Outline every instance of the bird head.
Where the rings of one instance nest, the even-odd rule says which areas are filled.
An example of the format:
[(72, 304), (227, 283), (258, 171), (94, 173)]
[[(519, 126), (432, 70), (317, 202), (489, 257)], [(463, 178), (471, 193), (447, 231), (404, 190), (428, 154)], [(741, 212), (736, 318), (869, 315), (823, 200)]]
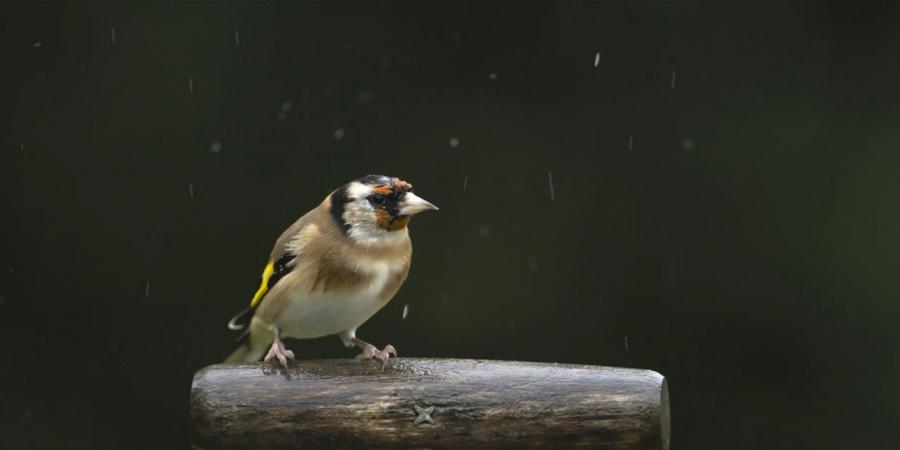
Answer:
[(358, 243), (369, 246), (378, 245), (388, 245), (399, 242), (408, 232), (406, 228), (412, 216), (421, 212), (432, 210), (439, 210), (436, 206), (416, 195), (411, 184), (398, 178), (381, 175), (369, 175), (347, 183), (330, 194), (331, 203), (330, 208), (333, 217), (349, 237)]

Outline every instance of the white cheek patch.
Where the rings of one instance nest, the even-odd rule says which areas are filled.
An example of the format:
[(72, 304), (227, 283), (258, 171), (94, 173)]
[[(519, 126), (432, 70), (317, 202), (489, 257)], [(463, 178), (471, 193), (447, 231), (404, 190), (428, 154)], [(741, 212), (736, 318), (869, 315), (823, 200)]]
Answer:
[(357, 200), (363, 200), (372, 193), (371, 187), (358, 182), (352, 182), (347, 188), (347, 193), (349, 198)]

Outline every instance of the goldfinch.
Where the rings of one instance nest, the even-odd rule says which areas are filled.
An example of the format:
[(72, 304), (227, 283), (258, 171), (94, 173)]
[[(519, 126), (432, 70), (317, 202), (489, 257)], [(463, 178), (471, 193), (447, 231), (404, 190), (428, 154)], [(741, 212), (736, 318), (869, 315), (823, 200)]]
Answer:
[(317, 206), (288, 227), (277, 240), (262, 274), (261, 283), (248, 308), (234, 316), (227, 325), (231, 330), (244, 330), (237, 340), (235, 348), (225, 362), (256, 362), (265, 354), (264, 363), (276, 360), (286, 368), (295, 355), (282, 343), (282, 338), (313, 338), (336, 334), (347, 347), (358, 347), (361, 351), (357, 358), (377, 359), (383, 366), (391, 355), (398, 355), (392, 345), (380, 349), (356, 337), (356, 330), (392, 299), (406, 279), (410, 267), (412, 248), (407, 225), (414, 214), (439, 208), (414, 194), (410, 183), (395, 177), (369, 175), (348, 183), (333, 191)]

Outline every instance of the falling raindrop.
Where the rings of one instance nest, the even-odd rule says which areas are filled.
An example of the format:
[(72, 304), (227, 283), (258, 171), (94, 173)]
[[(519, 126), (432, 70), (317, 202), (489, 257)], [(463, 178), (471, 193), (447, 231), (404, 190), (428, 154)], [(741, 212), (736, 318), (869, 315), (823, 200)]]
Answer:
[(340, 128), (334, 131), (333, 135), (334, 139), (338, 141), (342, 139), (345, 135), (345, 133), (344, 129)]
[(359, 103), (362, 104), (367, 104), (372, 102), (374, 98), (374, 94), (372, 92), (368, 91), (363, 91), (358, 94), (357, 98)]
[(21, 145), (20, 143), (20, 151), (25, 151), (25, 146), (23, 142)]
[(192, 78), (189, 78), (188, 81), (189, 88), (189, 92), (193, 93), (194, 91), (193, 82)]
[(33, 47), (38, 48), (42, 46), (42, 43), (40, 42), (34, 42), (33, 45)]
[(218, 141), (216, 141), (211, 144), (210, 149), (212, 153), (217, 154), (221, 152), (222, 148), (222, 143)]
[(692, 150), (696, 147), (694, 141), (688, 138), (684, 138), (681, 142), (682, 146), (685, 150)]
[(116, 44), (117, 39), (116, 38), (116, 33), (114, 28), (110, 28), (110, 32), (111, 40), (113, 44)]
[(148, 279), (145, 284), (145, 297), (149, 297), (150, 295), (150, 282)]
[(409, 310), (409, 305), (407, 304), (405, 304), (403, 308), (402, 317), (403, 321), (404, 320), (407, 318)]
[(594, 64), (595, 69), (599, 65), (601, 57), (601, 51), (600, 53), (599, 51), (595, 53)]
[(192, 183), (190, 181), (188, 184), (189, 196), (189, 198), (192, 199), (194, 198), (194, 187)]
[(465, 176), (464, 179), (463, 183), (462, 190), (465, 191), (467, 190), (468, 176)]
[(676, 71), (674, 70), (672, 71), (671, 82), (671, 88), (673, 89), (675, 88), (676, 78)]
[(234, 34), (235, 44), (238, 46), (240, 46), (240, 40), (239, 31), (235, 29)]
[(625, 336), (624, 339), (624, 349), (627, 351), (629, 351), (629, 341), (627, 336)]
[(551, 200), (554, 201), (555, 199), (555, 193), (552, 175), (552, 173), (549, 169), (547, 172), (548, 176), (549, 191)]
[(481, 225), (478, 230), (479, 235), (481, 238), (485, 238), (489, 237), (491, 231), (489, 226), (487, 225)]
[(498, 74), (493, 72), (489, 74), (489, 79), (492, 80), (497, 80), (498, 78)]
[(286, 111), (284, 112), (290, 111), (293, 107), (292, 101), (286, 100), (282, 102), (281, 107), (282, 111)]
[(459, 146), (460, 144), (460, 140), (459, 138), (454, 136), (449, 140), (449, 145), (453, 148), (455, 148)]
[(627, 150), (632, 150), (633, 142), (633, 135), (629, 134), (628, 136), (627, 145)]

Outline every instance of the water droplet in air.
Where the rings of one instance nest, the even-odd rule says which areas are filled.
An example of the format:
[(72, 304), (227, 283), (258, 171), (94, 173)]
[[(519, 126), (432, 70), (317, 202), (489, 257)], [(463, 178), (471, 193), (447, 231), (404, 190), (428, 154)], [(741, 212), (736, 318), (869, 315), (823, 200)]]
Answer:
[(497, 80), (498, 78), (498, 74), (496, 73), (490, 73), (489, 76), (490, 79), (493, 80)]
[(218, 141), (216, 141), (211, 144), (210, 149), (212, 153), (217, 154), (222, 151), (222, 143)]
[(407, 318), (409, 310), (409, 305), (405, 303), (402, 314), (402, 319), (404, 320)]
[(335, 140), (340, 140), (345, 136), (345, 132), (344, 129), (340, 128), (334, 131), (333, 136)]
[(695, 148), (695, 144), (693, 140), (686, 138), (681, 141), (682, 147), (686, 150), (692, 150)]
[(552, 201), (555, 201), (555, 193), (553, 181), (552, 173), (549, 169), (547, 172), (548, 176), (548, 180), (550, 197)]
[(38, 48), (42, 46), (42, 43), (40, 42), (35, 42), (34, 44), (33, 42), (33, 47)]
[(449, 141), (449, 145), (453, 148), (455, 148), (459, 146), (460, 144), (460, 140), (459, 138), (454, 136)]

